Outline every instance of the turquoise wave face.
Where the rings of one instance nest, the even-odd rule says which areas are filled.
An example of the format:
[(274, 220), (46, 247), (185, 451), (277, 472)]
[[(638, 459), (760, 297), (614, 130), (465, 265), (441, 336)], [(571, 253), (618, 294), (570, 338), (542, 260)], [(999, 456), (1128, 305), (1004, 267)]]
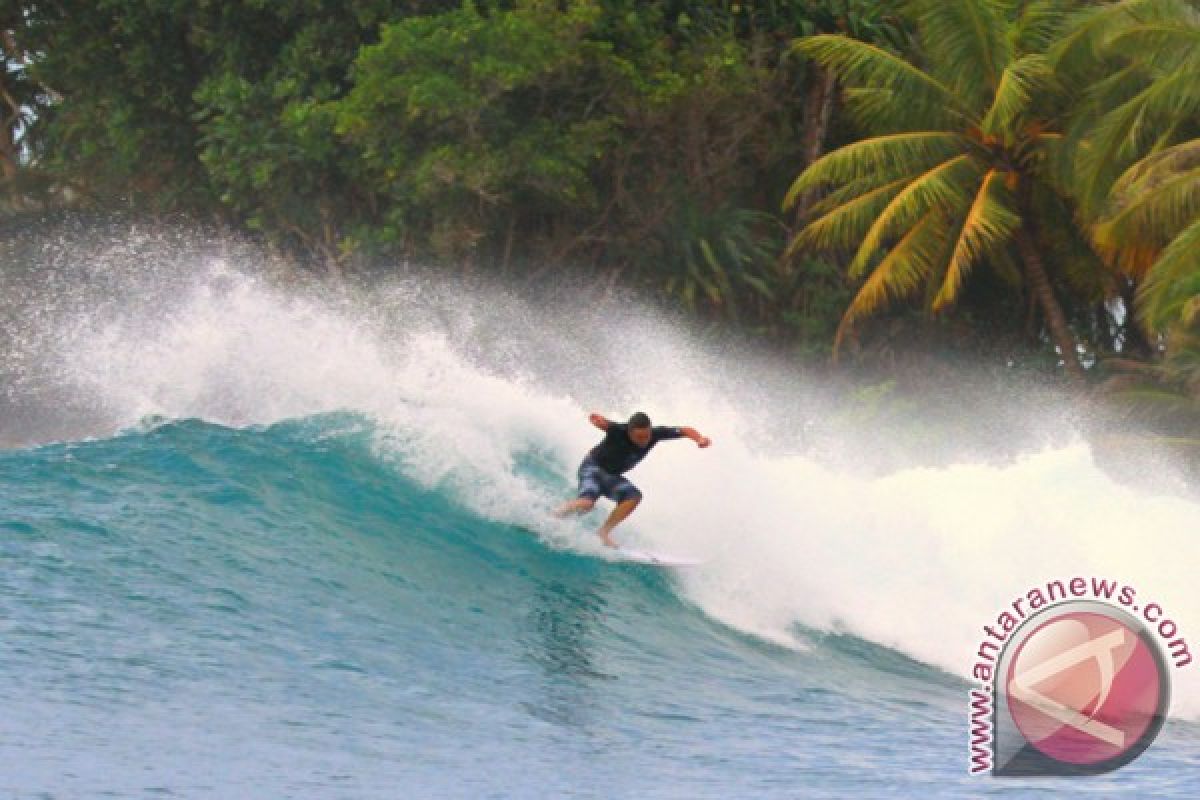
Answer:
[[(982, 786), (965, 778), (965, 687), (945, 674), (861, 639), (798, 630), (812, 645), (804, 651), (779, 647), (721, 625), (686, 600), (669, 572), (594, 558), (469, 511), (454, 491), (416, 482), (375, 452), (376, 431), (366, 417), (333, 414), (240, 430), (187, 419), (103, 440), (0, 452), (0, 785), (4, 796), (117, 796), (252, 797), (541, 796), (630, 797), (962, 796)], [(1159, 795), (1192, 793), (1172, 777), (1195, 765), (1196, 734), (1181, 731), (1115, 776), (1039, 786), (1105, 796), (1135, 787)], [(1022, 796), (1031, 785), (988, 783), (988, 790)], [(533, 481), (553, 480), (533, 462), (517, 466)]]

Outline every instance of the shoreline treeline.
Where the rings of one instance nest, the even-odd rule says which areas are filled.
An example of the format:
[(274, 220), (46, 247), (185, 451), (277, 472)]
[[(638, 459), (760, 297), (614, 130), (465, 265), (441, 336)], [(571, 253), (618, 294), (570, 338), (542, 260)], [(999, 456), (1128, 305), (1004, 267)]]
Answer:
[(0, 17), (3, 203), (10, 212), (68, 205), (192, 216), (236, 226), (337, 276), (407, 259), (543, 282), (567, 268), (609, 283), (642, 289), (715, 325), (730, 326), (812, 359), (838, 349), (844, 360), (869, 364), (894, 359), (896, 351), (945, 348), (1108, 385), (1177, 440), (1194, 430), (1200, 393), (1200, 10), (1189, 0), (896, 2), (859, 0), (700, 3), (615, 0), (448, 2), (382, 0), (185, 3), (174, 0), (24, 0)]

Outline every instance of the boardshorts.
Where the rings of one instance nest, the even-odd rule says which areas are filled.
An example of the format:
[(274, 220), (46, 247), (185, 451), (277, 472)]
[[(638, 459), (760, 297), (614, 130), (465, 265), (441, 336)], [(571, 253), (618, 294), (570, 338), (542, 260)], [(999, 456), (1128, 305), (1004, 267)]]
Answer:
[(631, 499), (643, 497), (641, 491), (625, 477), (607, 472), (588, 456), (580, 465), (578, 471), (579, 488), (578, 497), (586, 497), (594, 501), (602, 495), (618, 503)]

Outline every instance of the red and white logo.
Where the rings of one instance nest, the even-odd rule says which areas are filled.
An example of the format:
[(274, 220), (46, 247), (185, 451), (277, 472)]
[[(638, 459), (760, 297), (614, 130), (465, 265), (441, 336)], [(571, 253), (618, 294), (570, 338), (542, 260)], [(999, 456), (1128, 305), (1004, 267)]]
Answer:
[(1136, 628), (1112, 614), (1099, 611), (1064, 610), (1039, 623), (1017, 646), (1004, 674), (1004, 687), (1012, 720), (1028, 744), (1055, 761), (1078, 765), (1099, 765), (1139, 754), (1158, 730), (1167, 690), (1166, 675), (1153, 643), (1147, 641)]
[(979, 686), (968, 691), (968, 771), (974, 775), (989, 773), (997, 777), (1092, 775), (1115, 770), (1134, 760), (1152, 744), (1167, 718), (1170, 701), (1170, 668), (1182, 669), (1194, 663), (1188, 643), (1160, 603), (1139, 598), (1134, 586), (1113, 580), (1076, 576), (1066, 579), (1051, 579), (1017, 596), (983, 630), (971, 672)]

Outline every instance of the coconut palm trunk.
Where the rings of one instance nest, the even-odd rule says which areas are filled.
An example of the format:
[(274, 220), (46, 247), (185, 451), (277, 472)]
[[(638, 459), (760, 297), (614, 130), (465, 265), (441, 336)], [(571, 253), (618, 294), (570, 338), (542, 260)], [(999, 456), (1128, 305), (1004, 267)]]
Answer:
[(1046, 320), (1052, 340), (1060, 351), (1068, 374), (1077, 381), (1084, 380), (1084, 372), (1078, 357), (1076, 341), (1067, 324), (1064, 312), (1055, 296), (1035, 241), (1026, 223), (1016, 231), (1015, 238), (1018, 251), (1021, 257), (1030, 289), (1041, 308)]
[[(20, 103), (14, 99), (5, 82), (4, 76), (0, 74), (0, 178), (7, 180), (14, 178), (18, 169), (18, 161), (15, 131), (15, 126), (20, 118), (21, 112)], [(7, 69), (7, 62), (2, 66)]]
[[(825, 138), (831, 121), (836, 94), (836, 74), (813, 63), (806, 96), (804, 116), (806, 127), (802, 149), (805, 168), (811, 166), (823, 155)], [(796, 202), (793, 217), (796, 226), (793, 235), (807, 216), (813, 204), (819, 197), (819, 190), (814, 186), (800, 195)]]

